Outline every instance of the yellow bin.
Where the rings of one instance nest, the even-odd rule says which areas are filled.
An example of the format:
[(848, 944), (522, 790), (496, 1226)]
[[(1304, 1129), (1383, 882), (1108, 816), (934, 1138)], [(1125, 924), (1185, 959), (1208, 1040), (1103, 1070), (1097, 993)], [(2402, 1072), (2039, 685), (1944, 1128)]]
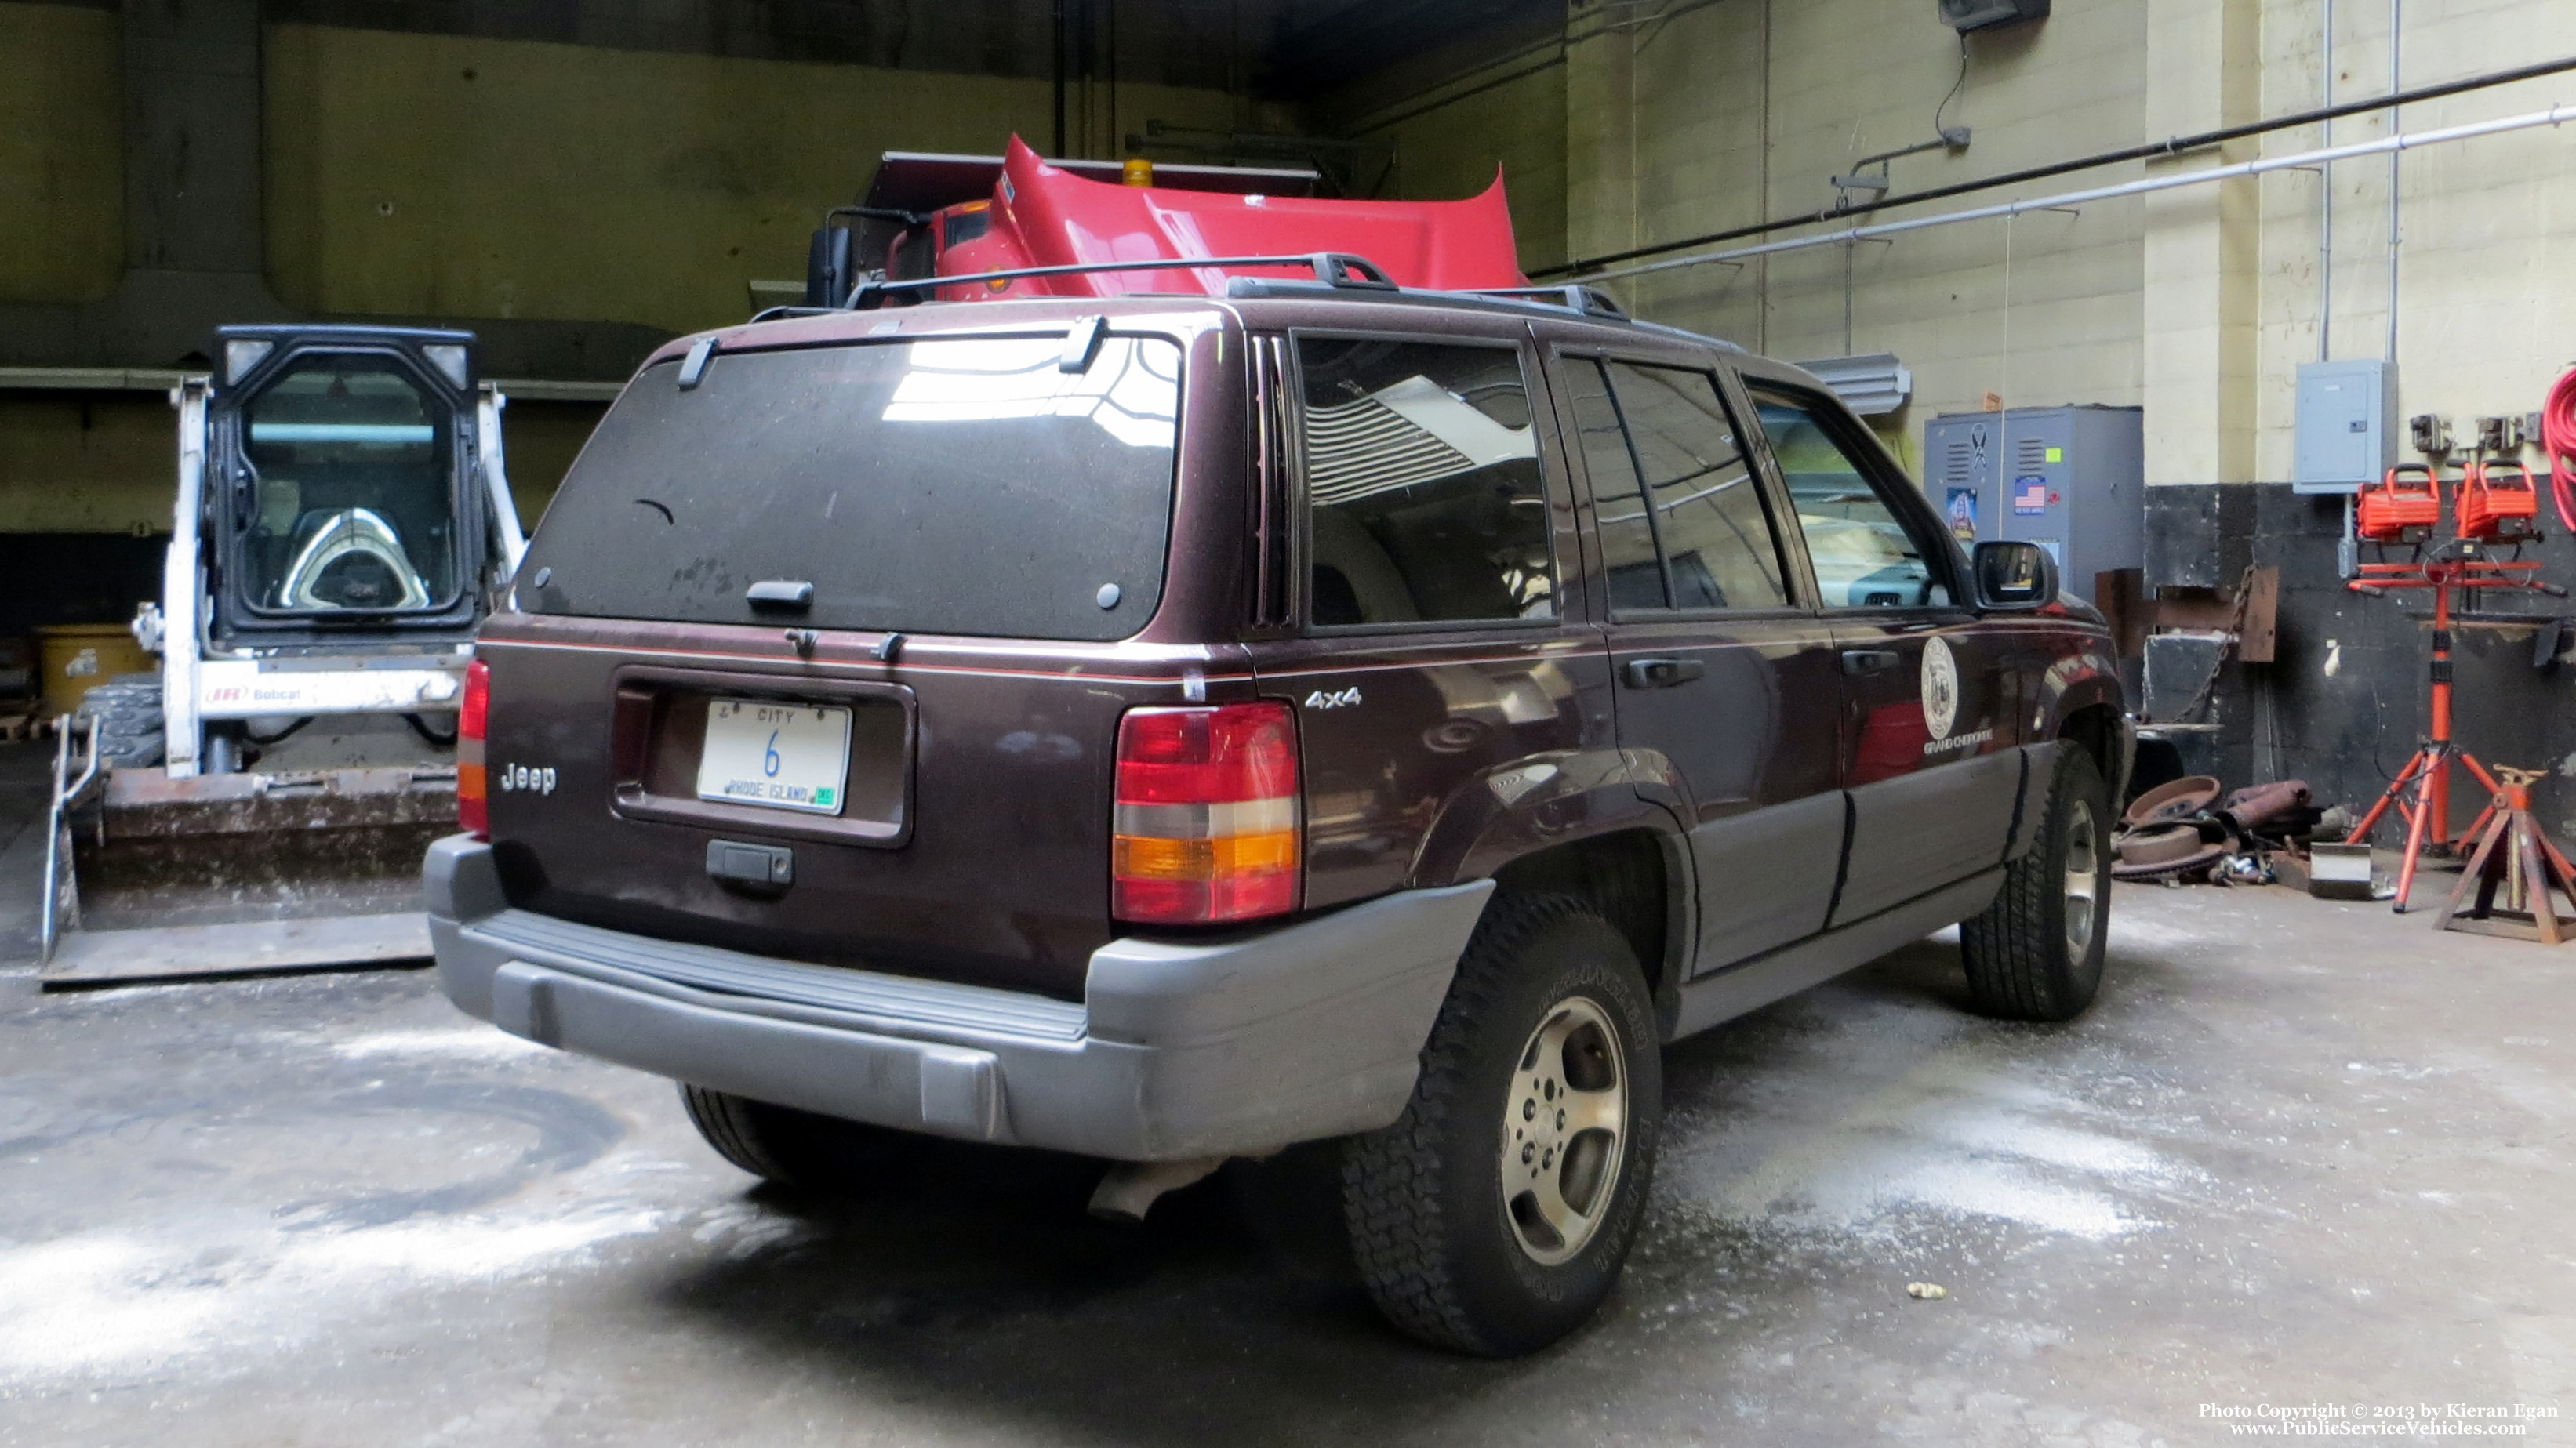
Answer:
[(120, 675), (154, 670), (154, 661), (143, 651), (126, 624), (73, 624), (44, 626), (37, 629), (44, 692), (50, 713), (71, 713), (90, 688)]

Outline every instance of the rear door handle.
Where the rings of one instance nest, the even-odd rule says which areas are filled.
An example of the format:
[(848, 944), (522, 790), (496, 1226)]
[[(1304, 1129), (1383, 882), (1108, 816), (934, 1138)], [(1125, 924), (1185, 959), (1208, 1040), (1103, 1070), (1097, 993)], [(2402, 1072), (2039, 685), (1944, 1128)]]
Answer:
[(1853, 649), (1843, 651), (1841, 656), (1844, 672), (1851, 675), (1862, 676), (1874, 675), (1894, 669), (1901, 661), (1901, 655), (1894, 650)]
[(1671, 658), (1640, 658), (1627, 661), (1622, 670), (1623, 681), (1630, 688), (1660, 688), (1671, 687), (1703, 677), (1706, 668), (1700, 660)]

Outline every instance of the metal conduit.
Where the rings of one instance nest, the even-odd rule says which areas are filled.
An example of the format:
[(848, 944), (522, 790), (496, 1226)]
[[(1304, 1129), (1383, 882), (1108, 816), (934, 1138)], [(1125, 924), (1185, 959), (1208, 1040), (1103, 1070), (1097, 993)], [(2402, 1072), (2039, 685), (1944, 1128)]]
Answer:
[(2262, 159), (2197, 171), (2002, 203), (1960, 211), (1837, 230), (1787, 240), (1589, 272), (1573, 280), (1592, 283), (1714, 263), (1732, 262), (1824, 245), (1843, 243), (1977, 220), (2015, 216), (2026, 211), (2067, 208), (2097, 201), (2265, 174), (2275, 170), (2311, 168), (2337, 161), (2406, 150), (2576, 120), (2576, 104), (2563, 104), (2539, 112)]
[(2329, 121), (2341, 117), (2379, 110), (2576, 70), (2576, 55), (2348, 102), (2338, 103), (2268, 119), (2075, 158), (1965, 182), (1823, 209), (1811, 214), (1782, 218), (1570, 262), (1534, 273), (1534, 277), (1560, 276), (1677, 250), (1963, 195), (2134, 160), (2168, 159), (2235, 140)]

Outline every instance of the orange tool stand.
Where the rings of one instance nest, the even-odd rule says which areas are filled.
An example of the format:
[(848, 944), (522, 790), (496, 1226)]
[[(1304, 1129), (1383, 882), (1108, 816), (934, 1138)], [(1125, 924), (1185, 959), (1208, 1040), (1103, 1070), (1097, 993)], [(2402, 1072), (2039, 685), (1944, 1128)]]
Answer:
[[(2408, 837), (2394, 900), (2395, 911), (2405, 913), (2420, 858), (2427, 848), (2449, 854), (2450, 767), (2455, 763), (2466, 769), (2491, 797), (2503, 797), (2503, 788), (2480, 762), (2452, 741), (2452, 592), (2459, 589), (2505, 588), (2555, 591), (2535, 577), (2540, 561), (2439, 558), (2407, 563), (2364, 563), (2348, 586), (2357, 592), (2376, 595), (2391, 589), (2430, 588), (2434, 601), (2430, 677), (2430, 732), (2413, 757), (2347, 837), (2351, 842), (2366, 842), (2380, 819), (2393, 807), (2408, 821)], [(2466, 837), (2475, 838), (2483, 832), (2498, 808), (2492, 802), (2470, 827)]]

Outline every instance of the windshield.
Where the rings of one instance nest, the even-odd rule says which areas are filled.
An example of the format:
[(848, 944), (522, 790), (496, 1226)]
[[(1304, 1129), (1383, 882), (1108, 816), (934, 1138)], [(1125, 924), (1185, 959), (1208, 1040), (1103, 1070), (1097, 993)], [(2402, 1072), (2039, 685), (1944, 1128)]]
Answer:
[[(608, 413), (551, 504), (519, 572), (521, 607), (552, 614), (1103, 641), (1137, 633), (1159, 602), (1169, 521), (1179, 403), (1180, 347), (1166, 338), (1104, 337), (1087, 370), (1064, 371), (1059, 333), (1033, 338), (951, 338), (713, 355), (697, 388), (680, 389), (675, 364), (648, 367)], [(759, 583), (811, 585), (809, 607), (755, 610), (746, 593)]]
[(239, 567), (244, 595), (260, 611), (316, 614), (421, 611), (444, 607), (456, 597), (452, 414), (449, 406), (389, 359), (323, 354), (300, 358), (243, 409), (244, 447), (254, 475)]

